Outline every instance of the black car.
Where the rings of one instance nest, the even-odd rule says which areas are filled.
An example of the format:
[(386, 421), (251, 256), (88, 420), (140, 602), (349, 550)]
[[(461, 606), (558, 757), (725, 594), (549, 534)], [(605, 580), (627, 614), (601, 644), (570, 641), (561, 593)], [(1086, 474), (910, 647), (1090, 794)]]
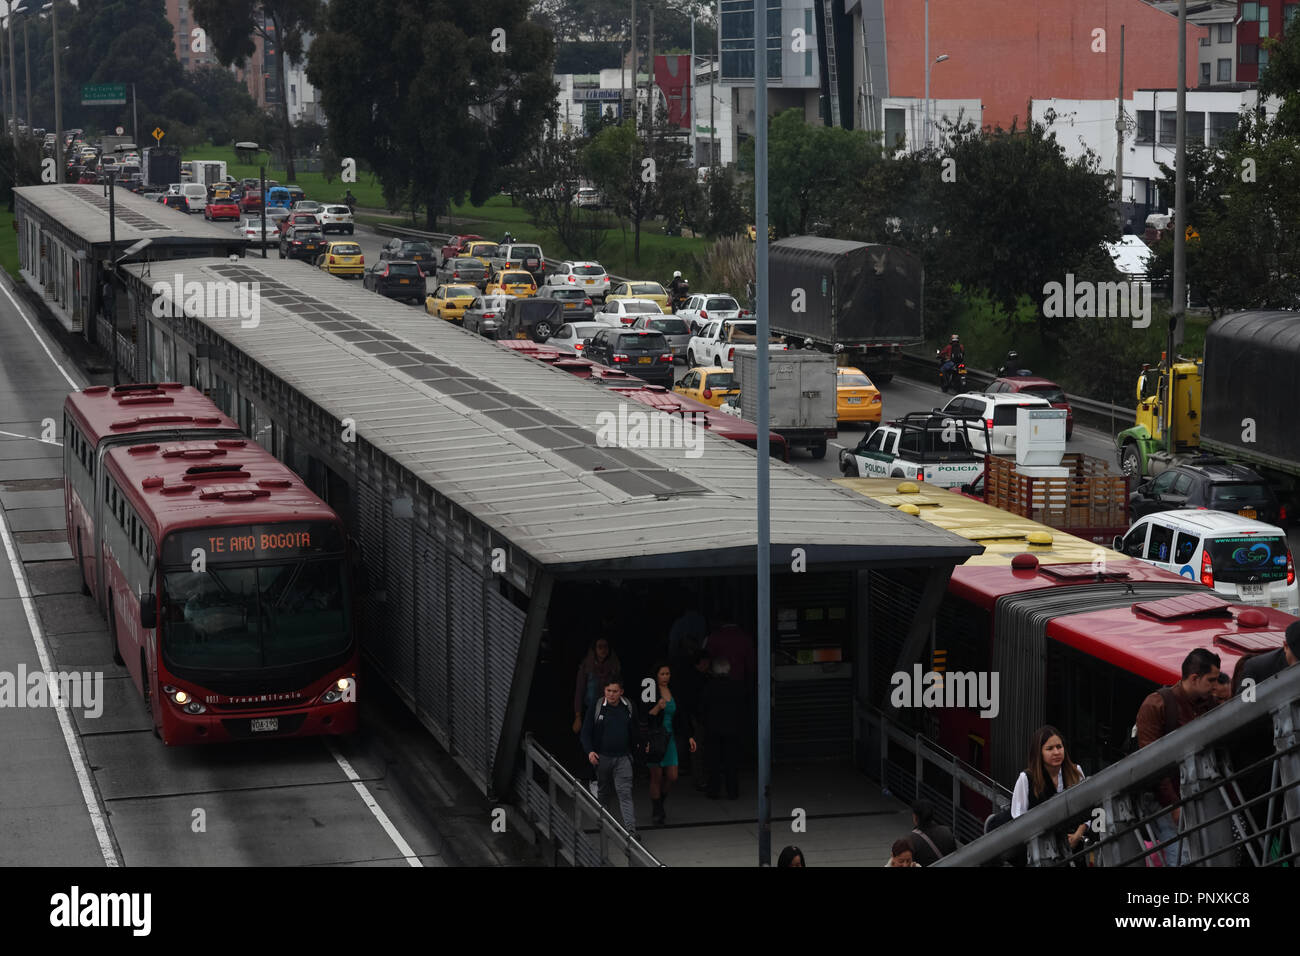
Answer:
[(188, 213), (190, 212), (188, 200), (186, 197), (179, 195), (165, 195), (161, 201), (164, 205)]
[(409, 261), (390, 260), (377, 261), (367, 269), (363, 277), (363, 287), (392, 298), (422, 303), (425, 296), (425, 277), (417, 262)]
[(584, 289), (565, 286), (542, 286), (536, 297), (540, 299), (552, 299), (560, 301), (563, 305), (565, 321), (594, 321), (595, 311), (593, 301)]
[(1266, 481), (1250, 468), (1213, 457), (1200, 457), (1168, 469), (1139, 487), (1130, 497), (1130, 520), (1135, 521), (1148, 514), (1182, 508), (1201, 508), (1230, 512), (1271, 524), (1278, 524), (1282, 515), (1277, 497)]
[(384, 260), (392, 260), (413, 261), (418, 263), (426, 274), (434, 273), (436, 264), (436, 259), (432, 245), (424, 240), (404, 239), (400, 237), (395, 237), (381, 249), (379, 259)]
[(612, 367), (621, 369), (650, 383), (671, 388), (674, 380), (674, 366), (671, 348), (662, 333), (653, 331), (635, 331), (611, 326), (598, 332), (584, 343), (583, 356), (588, 359)]
[(319, 225), (301, 225), (288, 227), (279, 239), (279, 258), (299, 259), (313, 264), (324, 248), (324, 235)]
[(556, 300), (528, 297), (510, 299), (506, 304), (503, 320), (499, 325), (501, 331), (498, 337), (510, 339), (530, 339), (541, 344), (551, 337), (565, 322), (562, 303)]
[(488, 269), (479, 259), (468, 257), (456, 257), (445, 262), (437, 270), (437, 281), (439, 285), (451, 283), (467, 282), (484, 288), (488, 277)]

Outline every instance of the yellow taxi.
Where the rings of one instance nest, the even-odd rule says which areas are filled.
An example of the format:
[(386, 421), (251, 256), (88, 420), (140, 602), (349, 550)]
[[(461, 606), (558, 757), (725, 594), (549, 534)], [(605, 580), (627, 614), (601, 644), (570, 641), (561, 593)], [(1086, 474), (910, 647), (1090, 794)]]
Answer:
[(842, 422), (873, 422), (877, 424), (881, 423), (883, 406), (881, 394), (866, 375), (855, 367), (839, 367), (837, 371), (837, 419)]
[(656, 302), (666, 314), (671, 314), (670, 297), (668, 293), (660, 283), (651, 281), (628, 281), (612, 286), (606, 297), (606, 301), (625, 299), (646, 299)]
[(736, 381), (733, 369), (713, 366), (692, 368), (672, 390), (676, 393), (691, 398), (716, 408), (740, 394), (740, 388)]
[(466, 284), (452, 285), (441, 285), (430, 295), (426, 297), (426, 311), (443, 319), (457, 323), (462, 323), (464, 311), (480, 293), (476, 286)]
[(331, 241), (326, 244), (324, 252), (317, 259), (317, 266), (333, 275), (361, 277), (364, 271), (364, 257), (361, 247), (355, 241)]
[(533, 277), (529, 272), (521, 270), (508, 270), (497, 273), (487, 284), (484, 291), (484, 295), (503, 294), (512, 295), (518, 297), (528, 297), (535, 296), (537, 292), (537, 286)]
[(227, 184), (219, 184), (213, 188), (213, 200), (229, 200), (232, 194), (232, 188)]
[(498, 250), (498, 243), (486, 240), (477, 240), (466, 244), (462, 253), (462, 257), (476, 258), (490, 270), (491, 266), (490, 260), (492, 256), (496, 255)]

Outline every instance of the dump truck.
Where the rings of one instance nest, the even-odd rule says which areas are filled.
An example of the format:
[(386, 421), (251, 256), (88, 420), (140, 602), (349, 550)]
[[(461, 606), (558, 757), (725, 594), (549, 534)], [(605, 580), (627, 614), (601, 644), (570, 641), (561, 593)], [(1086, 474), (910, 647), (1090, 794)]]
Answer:
[(1122, 471), (1134, 478), (1148, 479), (1170, 468), (1208, 455), (1249, 466), (1272, 485), (1281, 503), (1293, 521), (1300, 498), (1300, 433), (1295, 426), (1295, 411), (1300, 405), (1300, 314), (1283, 311), (1250, 311), (1226, 315), (1213, 322), (1206, 331), (1204, 360), (1175, 357), (1172, 341), (1156, 367), (1144, 365), (1137, 379), (1135, 425), (1116, 436), (1116, 451)]
[(801, 235), (777, 241), (770, 245), (770, 327), (793, 347), (807, 346), (839, 355), (841, 362), (861, 369), (876, 383), (888, 383), (901, 365), (904, 347), (923, 344), (923, 268), (919, 257), (898, 247)]
[[(834, 356), (813, 350), (770, 352), (768, 374), (770, 430), (782, 436), (790, 447), (805, 447), (815, 459), (825, 458), (828, 440), (837, 437), (837, 376)], [(742, 351), (738, 346), (734, 356), (735, 374), (741, 389), (739, 408), (741, 419), (757, 424), (758, 392), (756, 387), (758, 354), (754, 346)]]

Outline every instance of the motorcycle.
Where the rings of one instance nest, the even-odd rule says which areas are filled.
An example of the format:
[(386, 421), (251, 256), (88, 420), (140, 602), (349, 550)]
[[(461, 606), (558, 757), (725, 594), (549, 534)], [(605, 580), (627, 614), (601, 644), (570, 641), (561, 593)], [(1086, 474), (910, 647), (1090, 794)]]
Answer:
[(967, 370), (964, 361), (954, 362), (950, 358), (940, 366), (939, 373), (941, 389), (946, 394), (952, 386), (953, 392), (960, 393), (967, 390)]
[(690, 297), (689, 282), (683, 279), (678, 289), (674, 292), (671, 288), (671, 284), (667, 285), (670, 291), (671, 301), (671, 311), (674, 313), (685, 306)]

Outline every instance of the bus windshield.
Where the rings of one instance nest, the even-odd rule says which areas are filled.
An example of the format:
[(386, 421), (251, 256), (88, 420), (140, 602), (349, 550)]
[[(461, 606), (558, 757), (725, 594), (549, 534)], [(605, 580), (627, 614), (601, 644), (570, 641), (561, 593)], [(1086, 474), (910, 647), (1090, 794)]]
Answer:
[(345, 652), (350, 642), (343, 559), (338, 557), (255, 566), (208, 565), (205, 571), (164, 571), (162, 647), (168, 668), (229, 671), (242, 671), (299, 665)]

